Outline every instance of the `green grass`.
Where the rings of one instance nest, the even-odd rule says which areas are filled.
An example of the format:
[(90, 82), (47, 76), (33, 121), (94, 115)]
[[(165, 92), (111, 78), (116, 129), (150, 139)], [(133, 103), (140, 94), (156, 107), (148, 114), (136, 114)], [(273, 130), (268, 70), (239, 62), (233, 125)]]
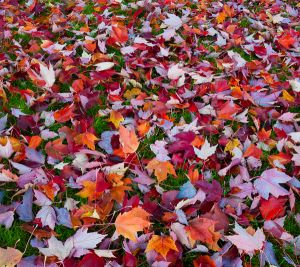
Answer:
[[(0, 226), (0, 239), (1, 247), (14, 247), (22, 252), (24, 252), (24, 250), (30, 238), (30, 233), (29, 233), (25, 231), (21, 228), (21, 224), (16, 219), (15, 221), (10, 229), (6, 229), (2, 226)], [(24, 255), (25, 256), (35, 255), (39, 254), (37, 249), (30, 246), (30, 244), (29, 244)]]
[(167, 179), (161, 183), (161, 187), (168, 191), (173, 190), (179, 190), (179, 189), (182, 185), (188, 181), (188, 179), (186, 175), (187, 173), (188, 172), (182, 169), (178, 169), (176, 173), (177, 175), (177, 177), (172, 176), (174, 175), (169, 175)]
[(150, 136), (145, 138), (142, 140), (141, 141), (137, 152), (139, 156), (139, 158), (144, 159), (151, 159), (155, 157), (155, 154), (151, 151), (150, 146), (150, 145), (155, 143), (156, 142), (154, 141), (161, 140), (165, 137), (164, 133), (160, 128), (156, 128), (153, 135)]
[(62, 240), (60, 241), (65, 241), (70, 237), (73, 235), (74, 235), (75, 231), (74, 229), (71, 229), (64, 226), (57, 226), (55, 227), (55, 231), (58, 235), (58, 239)]
[(192, 121), (192, 116), (190, 112), (188, 110), (184, 109), (177, 112), (172, 112), (170, 115), (170, 117), (175, 119), (175, 123), (179, 123), (182, 117), (184, 119), (186, 123), (191, 123)]
[(13, 94), (9, 96), (8, 97), (9, 100), (7, 104), (10, 109), (12, 108), (16, 108), (20, 109), (23, 113), (30, 114), (32, 114), (32, 111), (20, 94)]
[(110, 130), (110, 128), (108, 124), (107, 119), (109, 117), (105, 116), (103, 117), (96, 117), (94, 120), (94, 128), (97, 134), (100, 135), (101, 135), (102, 132)]

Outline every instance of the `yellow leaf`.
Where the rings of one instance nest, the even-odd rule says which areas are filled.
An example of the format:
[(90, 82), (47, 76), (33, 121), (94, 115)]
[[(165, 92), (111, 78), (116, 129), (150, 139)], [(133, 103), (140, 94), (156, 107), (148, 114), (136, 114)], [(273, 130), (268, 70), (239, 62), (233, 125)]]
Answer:
[(120, 138), (120, 142), (122, 146), (123, 150), (124, 153), (129, 154), (134, 153), (137, 149), (139, 145), (139, 142), (134, 130), (130, 130), (121, 125), (120, 126), (119, 132)]
[(109, 121), (112, 122), (117, 129), (119, 128), (120, 122), (124, 121), (124, 118), (120, 112), (116, 111), (112, 110), (114, 111), (111, 111)]
[(6, 248), (8, 249), (0, 248), (0, 266), (3, 267), (13, 267), (17, 265), (20, 261), (22, 257), (23, 254), (18, 250), (10, 247)]
[(78, 135), (74, 138), (76, 143), (78, 144), (85, 145), (90, 149), (93, 150), (95, 150), (95, 141), (99, 140), (95, 135), (89, 132), (86, 132)]
[(131, 211), (121, 214), (120, 213), (116, 219), (115, 224), (116, 230), (118, 234), (123, 236), (135, 242), (137, 241), (136, 235), (138, 231), (143, 231), (144, 228), (149, 228), (150, 224), (149, 218), (150, 214), (140, 207), (136, 207), (131, 210)]
[(171, 174), (176, 177), (177, 176), (173, 165), (169, 162), (168, 161), (164, 162), (161, 162), (154, 158), (148, 164), (146, 168), (152, 172), (154, 171), (155, 176), (156, 176), (158, 181), (161, 182), (167, 179), (168, 174)]
[(219, 23), (223, 23), (225, 20), (227, 16), (227, 14), (223, 11), (221, 12), (220, 12), (216, 18), (217, 22)]
[(231, 140), (227, 143), (225, 147), (224, 152), (228, 152), (227, 151), (231, 153), (232, 154), (233, 149), (239, 146), (240, 144), (239, 140), (236, 138), (232, 140)]
[(286, 101), (293, 102), (294, 102), (295, 98), (291, 95), (285, 90), (283, 90), (283, 97)]
[(126, 99), (130, 99), (129, 100), (138, 95), (142, 92), (141, 91), (139, 88), (132, 88), (131, 90), (127, 90), (124, 94), (124, 96)]
[(169, 251), (172, 250), (178, 251), (174, 240), (169, 236), (163, 236), (153, 235), (151, 239), (150, 239), (145, 252), (147, 252), (153, 250), (160, 254), (166, 259), (166, 257)]

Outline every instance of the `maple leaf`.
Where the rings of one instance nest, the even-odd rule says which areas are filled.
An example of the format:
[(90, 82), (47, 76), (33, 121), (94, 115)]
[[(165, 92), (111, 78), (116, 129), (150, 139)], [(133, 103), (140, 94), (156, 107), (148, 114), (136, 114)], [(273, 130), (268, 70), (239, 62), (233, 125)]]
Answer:
[(260, 195), (265, 199), (269, 199), (269, 194), (271, 194), (276, 197), (287, 195), (289, 195), (289, 192), (284, 188), (279, 185), (281, 183), (285, 183), (291, 180), (292, 178), (284, 173), (279, 171), (276, 169), (271, 169), (264, 171), (259, 178), (254, 181), (254, 186), (257, 190)]
[(88, 228), (84, 227), (79, 229), (78, 229), (76, 233), (72, 236), (66, 240), (65, 244), (67, 243), (71, 243), (73, 247), (72, 252), (73, 255), (77, 257), (81, 257), (83, 255), (87, 254), (89, 251), (89, 249), (94, 249), (106, 236), (107, 235), (103, 235), (96, 232), (92, 232), (88, 233)]
[(209, 143), (206, 138), (205, 141), (203, 145), (202, 144), (201, 149), (194, 147), (194, 151), (198, 158), (205, 160), (214, 154), (216, 150), (217, 146), (218, 145), (212, 146), (211, 147)]
[(282, 35), (279, 39), (278, 37), (278, 42), (284, 47), (287, 49), (291, 48), (289, 47), (291, 46), (296, 42), (295, 38), (290, 34), (286, 34)]
[(94, 150), (95, 150), (95, 141), (99, 140), (95, 135), (89, 132), (85, 132), (85, 133), (80, 134), (74, 137), (74, 139), (77, 144), (81, 144), (86, 145), (89, 149)]
[(127, 154), (129, 154), (134, 153), (137, 149), (139, 145), (139, 142), (134, 130), (130, 130), (121, 125), (120, 126), (119, 132), (120, 138), (120, 142), (123, 148), (123, 152)]
[(64, 141), (60, 138), (53, 141), (48, 142), (45, 147), (45, 151), (47, 154), (48, 155), (55, 159), (57, 159), (61, 161), (63, 160), (63, 156), (67, 154), (68, 154), (69, 150), (67, 145), (62, 143)]
[(50, 206), (43, 206), (39, 211), (36, 216), (36, 218), (42, 219), (41, 220), (43, 226), (48, 226), (53, 230), (55, 226), (56, 219), (56, 215), (54, 209)]
[(230, 236), (226, 236), (228, 240), (232, 242), (239, 250), (251, 255), (256, 251), (254, 250), (261, 250), (264, 244), (265, 240), (265, 236), (262, 230), (258, 229), (253, 235), (250, 234), (238, 224), (235, 221), (235, 226), (234, 231), (238, 234), (236, 235)]
[(229, 221), (226, 215), (221, 210), (216, 203), (214, 205), (210, 211), (206, 213), (201, 216), (203, 218), (211, 219), (211, 220), (215, 221), (215, 230), (218, 231), (222, 230), (226, 231), (227, 230), (229, 225)]
[(264, 219), (269, 220), (283, 216), (285, 212), (285, 208), (284, 205), (287, 201), (287, 199), (283, 198), (276, 198), (272, 196), (267, 200), (262, 199), (260, 208), (261, 214)]
[(154, 173), (157, 178), (158, 182), (161, 182), (167, 179), (168, 174), (170, 174), (174, 176), (175, 177), (177, 177), (174, 167), (169, 161), (162, 162), (157, 160), (156, 158), (153, 158), (148, 164), (146, 168), (148, 170), (152, 173), (154, 170)]
[(238, 147), (239, 145), (240, 147), (240, 141), (236, 138), (234, 139), (229, 141), (226, 145), (224, 151), (225, 152), (229, 151), (232, 155), (233, 153), (234, 148)]
[(149, 242), (147, 245), (145, 252), (147, 252), (153, 250), (160, 254), (166, 259), (166, 257), (169, 251), (172, 250), (178, 251), (174, 240), (169, 236), (163, 236), (153, 235), (149, 241)]
[(215, 226), (216, 222), (210, 219), (199, 217), (189, 221), (189, 225), (185, 227), (185, 228), (192, 243), (196, 240), (200, 241), (207, 244), (212, 250), (216, 250), (216, 251), (220, 250), (220, 249), (217, 243), (220, 238), (221, 235), (217, 232), (215, 232)]
[(7, 267), (13, 267), (17, 265), (21, 260), (23, 253), (18, 250), (14, 248), (8, 247), (7, 249), (1, 248), (0, 249), (0, 266)]
[(116, 217), (115, 225), (117, 233), (131, 240), (136, 242), (137, 238), (136, 237), (137, 232), (139, 231), (143, 231), (144, 228), (148, 228), (150, 225), (149, 218), (150, 214), (140, 207), (136, 207), (129, 211), (122, 214), (119, 214), (117, 218)]
[(111, 121), (118, 130), (120, 123), (120, 122), (124, 121), (124, 118), (120, 112), (116, 111), (112, 110), (114, 111), (111, 111), (109, 121)]
[(97, 192), (96, 190), (96, 186), (97, 186), (96, 182), (91, 181), (87, 180), (88, 181), (83, 181), (83, 184), (84, 188), (76, 194), (82, 198), (88, 198), (89, 201), (92, 201), (97, 199), (101, 194), (101, 192)]
[(218, 117), (219, 119), (232, 120), (234, 115), (238, 113), (240, 111), (240, 107), (237, 105), (232, 101), (227, 101), (218, 112)]
[(221, 11), (223, 12), (220, 12), (216, 18), (217, 22), (219, 23), (223, 23), (227, 17), (227, 15), (225, 11)]
[(30, 69), (28, 70), (28, 74), (31, 79), (38, 85), (42, 86), (46, 88), (51, 88), (55, 82), (55, 73), (53, 69), (53, 67), (50, 63), (50, 65), (48, 68), (45, 64), (38, 61), (38, 63), (40, 67), (40, 74), (37, 74), (34, 70)]
[(96, 247), (98, 243), (100, 243), (106, 235), (101, 235), (96, 232), (88, 233), (86, 228), (80, 228), (75, 234), (67, 239), (64, 243), (58, 240), (55, 236), (51, 236), (51, 238), (47, 240), (48, 247), (44, 248), (37, 248), (46, 256), (55, 256), (59, 258), (57, 259), (63, 260), (72, 254), (75, 257), (80, 257), (85, 254), (89, 253), (89, 249), (92, 249)]
[(262, 154), (262, 150), (258, 148), (258, 147), (253, 144), (251, 144), (247, 149), (244, 154), (243, 156), (246, 158), (251, 156), (254, 157), (258, 159), (260, 158)]
[(178, 29), (182, 26), (182, 22), (181, 18), (177, 16), (174, 14), (167, 13), (168, 18), (163, 21), (164, 23), (165, 24), (170, 28), (177, 30)]
[(128, 38), (128, 32), (126, 26), (120, 25), (113, 25), (112, 28), (111, 36), (115, 41), (116, 42), (123, 43), (127, 42)]
[(63, 260), (68, 257), (73, 247), (72, 243), (69, 242), (65, 244), (57, 239), (55, 236), (51, 236), (51, 238), (47, 240), (48, 247), (44, 248), (38, 248), (40, 252), (46, 256), (56, 256), (58, 259)]
[(32, 136), (30, 139), (30, 141), (28, 145), (29, 148), (36, 149), (40, 144), (42, 140), (43, 139), (39, 136)]
[(68, 105), (61, 109), (57, 111), (55, 111), (53, 115), (55, 120), (62, 123), (69, 121), (70, 119), (74, 117), (75, 114), (73, 113), (75, 108), (76, 107), (72, 104), (70, 105)]
[(52, 87), (55, 81), (55, 73), (51, 64), (50, 63), (49, 68), (40, 62), (39, 61), (40, 69), (40, 74), (43, 80), (46, 82), (45, 87), (49, 87), (48, 88)]

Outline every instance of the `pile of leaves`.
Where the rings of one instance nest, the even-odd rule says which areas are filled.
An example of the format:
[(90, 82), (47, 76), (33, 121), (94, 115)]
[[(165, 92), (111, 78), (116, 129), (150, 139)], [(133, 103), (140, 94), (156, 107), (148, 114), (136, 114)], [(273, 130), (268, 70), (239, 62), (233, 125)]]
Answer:
[(298, 266), (300, 251), (300, 207), (299, 203), (300, 175), (300, 20), (300, 5), (298, 1), (252, 0), (219, 1), (155, 0), (130, 1), (126, 0), (44, 0), (1, 0), (0, 5), (0, 240), (0, 266), (66, 266), (152, 266), (156, 267), (179, 266)]

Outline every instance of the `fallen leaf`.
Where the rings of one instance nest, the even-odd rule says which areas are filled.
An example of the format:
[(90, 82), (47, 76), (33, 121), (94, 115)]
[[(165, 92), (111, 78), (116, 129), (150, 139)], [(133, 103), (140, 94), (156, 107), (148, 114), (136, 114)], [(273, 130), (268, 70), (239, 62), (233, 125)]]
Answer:
[(168, 174), (170, 174), (174, 176), (175, 177), (177, 177), (174, 167), (169, 161), (162, 162), (157, 160), (156, 158), (153, 158), (148, 164), (146, 168), (146, 169), (152, 173), (154, 170), (154, 173), (157, 178), (158, 182), (161, 182), (167, 179)]
[(75, 114), (73, 113), (75, 108), (73, 104), (69, 105), (68, 105), (61, 109), (57, 111), (55, 111), (53, 115), (55, 120), (61, 123), (67, 122), (68, 121), (72, 118), (73, 118)]
[(216, 251), (220, 250), (220, 249), (217, 243), (221, 236), (218, 232), (215, 231), (215, 226), (216, 222), (210, 219), (199, 217), (189, 221), (189, 225), (185, 227), (185, 228), (192, 243), (196, 240), (200, 241), (207, 244), (210, 248), (211, 249)]
[(143, 231), (144, 228), (148, 228), (150, 225), (149, 218), (150, 214), (140, 207), (136, 207), (129, 211), (118, 215), (115, 222), (115, 225), (117, 233), (135, 242), (137, 241), (136, 235), (138, 231)]
[(149, 241), (146, 248), (145, 252), (147, 252), (153, 250), (160, 254), (166, 259), (166, 257), (169, 251), (172, 250), (178, 251), (174, 240), (169, 236), (163, 236), (153, 235)]
[(120, 112), (116, 111), (112, 110), (114, 111), (111, 111), (109, 121), (113, 123), (116, 128), (118, 129), (121, 122), (124, 121), (124, 118)]
[(135, 130), (130, 130), (121, 125), (120, 126), (119, 132), (120, 138), (120, 142), (122, 146), (123, 150), (124, 153), (129, 154), (133, 153), (138, 149), (139, 143), (138, 139), (134, 131)]
[(235, 221), (235, 226), (234, 230), (237, 234), (238, 235), (226, 236), (228, 240), (232, 242), (239, 250), (247, 254), (252, 255), (253, 255), (256, 250), (261, 250), (263, 247), (265, 240), (265, 236), (262, 230), (258, 229), (253, 235), (250, 234), (238, 224)]
[(77, 144), (86, 145), (89, 149), (94, 150), (95, 150), (95, 141), (99, 140), (95, 135), (89, 132), (85, 132), (85, 133), (80, 134), (74, 137), (74, 139)]
[(203, 145), (202, 144), (201, 149), (194, 147), (194, 151), (198, 158), (205, 160), (214, 154), (216, 150), (217, 146), (218, 145), (212, 146), (211, 146), (207, 140), (206, 138), (205, 141)]
[(279, 185), (281, 183), (285, 183), (291, 180), (292, 178), (285, 174), (286, 173), (281, 172), (276, 169), (270, 169), (265, 171), (264, 171), (259, 178), (254, 181), (254, 186), (257, 190), (260, 195), (265, 199), (269, 199), (269, 194), (271, 194), (276, 197), (282, 196), (289, 195), (289, 193), (286, 189)]
[(5, 267), (13, 267), (17, 265), (21, 260), (23, 253), (18, 250), (14, 248), (8, 247), (7, 249), (1, 248), (0, 249), (0, 266)]
[(127, 42), (128, 38), (128, 32), (126, 26), (120, 25), (114, 25), (112, 26), (111, 39), (112, 37), (115, 41), (116, 42), (123, 43)]
[(96, 189), (96, 182), (90, 181), (84, 181), (83, 184), (83, 189), (77, 193), (75, 194), (82, 198), (88, 198), (89, 201), (92, 201), (98, 199), (101, 194), (101, 192), (97, 192)]
[(267, 200), (263, 199), (262, 198), (261, 204), (259, 209), (263, 218), (267, 220), (272, 220), (276, 218), (281, 217), (284, 215), (285, 211), (285, 206), (284, 206), (287, 201), (287, 199), (283, 198), (276, 198), (272, 196)]

